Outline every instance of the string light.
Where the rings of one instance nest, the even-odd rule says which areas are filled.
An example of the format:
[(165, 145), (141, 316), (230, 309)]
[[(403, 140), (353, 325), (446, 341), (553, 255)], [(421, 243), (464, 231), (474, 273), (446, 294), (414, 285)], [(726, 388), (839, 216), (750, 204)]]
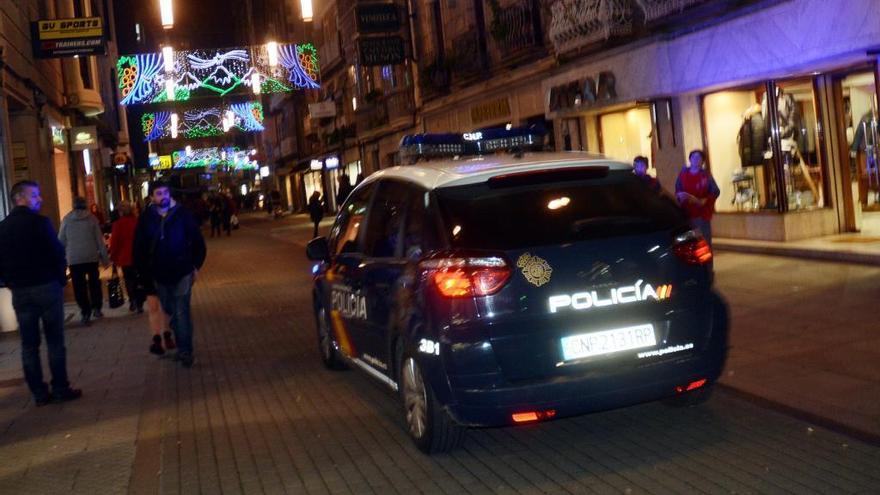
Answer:
[(176, 139), (178, 136), (178, 114), (176, 113), (172, 113), (171, 116), (171, 127), (170, 131), (172, 139)]
[(172, 46), (165, 46), (162, 48), (162, 52), (164, 64), (164, 70), (166, 74), (172, 74), (174, 71), (174, 54)]

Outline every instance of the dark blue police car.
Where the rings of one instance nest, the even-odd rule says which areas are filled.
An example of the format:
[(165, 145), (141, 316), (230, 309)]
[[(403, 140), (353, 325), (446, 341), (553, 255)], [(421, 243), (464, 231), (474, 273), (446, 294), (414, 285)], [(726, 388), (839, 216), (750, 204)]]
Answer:
[(465, 427), (528, 423), (662, 399), (684, 404), (704, 401), (721, 372), (726, 355), (728, 323), (726, 306), (711, 288), (711, 249), (669, 196), (656, 194), (633, 174), (630, 166), (585, 153), (521, 153), (429, 162), (379, 171), (357, 187), (342, 207), (328, 237), (311, 240), (306, 253), (315, 262), (314, 306), (321, 357), (327, 367), (356, 366), (399, 393), (410, 436), (424, 452), (447, 451), (462, 442)]

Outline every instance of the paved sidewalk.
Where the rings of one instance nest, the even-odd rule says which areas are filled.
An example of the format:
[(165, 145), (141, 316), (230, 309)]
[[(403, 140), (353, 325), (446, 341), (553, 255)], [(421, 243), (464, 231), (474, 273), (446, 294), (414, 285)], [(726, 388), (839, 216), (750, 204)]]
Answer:
[(880, 265), (880, 237), (864, 234), (842, 234), (798, 241), (780, 242), (721, 238), (713, 238), (713, 248), (723, 251), (757, 254), (764, 254), (816, 260), (834, 261), (870, 265)]
[(463, 449), (448, 455), (425, 457), (412, 446), (403, 429), (397, 404), (390, 392), (358, 373), (324, 371), (317, 356), (309, 287), (309, 268), (302, 247), (311, 230), (303, 235), (295, 216), (276, 221), (243, 215), (243, 227), (230, 238), (209, 239), (209, 256), (194, 292), (197, 363), (191, 371), (146, 353), (149, 338), (144, 316), (109, 317), (87, 328), (68, 329), (69, 368), (75, 385), (84, 388), (85, 397), (72, 403), (34, 408), (20, 377), (17, 339), (0, 337), (0, 493), (318, 493), (450, 493), (873, 493), (880, 484), (880, 448), (755, 405), (722, 390), (704, 407), (680, 410), (652, 404), (518, 428), (471, 430)]

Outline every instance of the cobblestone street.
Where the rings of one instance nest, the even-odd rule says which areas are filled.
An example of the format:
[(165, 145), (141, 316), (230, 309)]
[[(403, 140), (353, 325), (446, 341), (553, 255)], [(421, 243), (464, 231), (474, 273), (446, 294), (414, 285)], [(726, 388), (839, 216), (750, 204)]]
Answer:
[(208, 260), (194, 289), (196, 365), (188, 371), (169, 358), (157, 358), (147, 353), (149, 338), (145, 315), (109, 317), (88, 327), (67, 327), (68, 365), (73, 385), (84, 390), (82, 400), (35, 409), (22, 381), (17, 335), (0, 338), (0, 493), (18, 494), (39, 493), (378, 493), (876, 493), (880, 487), (880, 448), (756, 405), (721, 388), (705, 406), (683, 410), (652, 404), (518, 428), (471, 430), (463, 448), (448, 455), (428, 457), (417, 451), (405, 434), (395, 398), (386, 389), (358, 373), (325, 371), (318, 357), (311, 306), (309, 265), (303, 251), (312, 226), (297, 216), (274, 221), (261, 216), (246, 216), (231, 238), (208, 239)]

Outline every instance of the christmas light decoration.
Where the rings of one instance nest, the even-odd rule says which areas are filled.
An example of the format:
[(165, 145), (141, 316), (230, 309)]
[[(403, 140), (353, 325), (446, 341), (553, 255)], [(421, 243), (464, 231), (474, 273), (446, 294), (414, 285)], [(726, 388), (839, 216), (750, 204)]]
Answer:
[(169, 111), (146, 112), (141, 118), (142, 129), (145, 142), (168, 138), (177, 138), (172, 130), (174, 126), (179, 126), (176, 132), (185, 138), (190, 139), (221, 136), (226, 132), (235, 129), (241, 132), (250, 133), (261, 132), (265, 129), (263, 124), (264, 116), (261, 103), (253, 101), (245, 101), (217, 107), (198, 107), (189, 109), (183, 112), (183, 120), (179, 121)]
[(164, 101), (184, 101), (192, 97), (207, 96), (224, 96), (243, 93), (247, 91), (266, 93), (288, 92), (297, 89), (320, 89), (317, 51), (312, 44), (280, 44), (275, 42), (256, 46), (214, 50), (173, 51), (169, 47), (161, 53), (138, 54), (120, 57), (117, 67), (122, 105), (153, 103)]
[[(256, 170), (260, 168), (259, 162), (251, 159), (247, 150), (242, 150), (236, 147), (215, 147), (195, 149), (188, 146), (185, 150), (174, 151), (171, 156), (174, 169), (203, 168), (214, 170), (219, 168), (230, 171), (247, 170)], [(150, 164), (155, 169), (160, 165)]]
[(170, 117), (171, 127), (170, 132), (171, 138), (176, 139), (178, 135), (178, 123), (179, 119), (178, 114), (172, 113)]

